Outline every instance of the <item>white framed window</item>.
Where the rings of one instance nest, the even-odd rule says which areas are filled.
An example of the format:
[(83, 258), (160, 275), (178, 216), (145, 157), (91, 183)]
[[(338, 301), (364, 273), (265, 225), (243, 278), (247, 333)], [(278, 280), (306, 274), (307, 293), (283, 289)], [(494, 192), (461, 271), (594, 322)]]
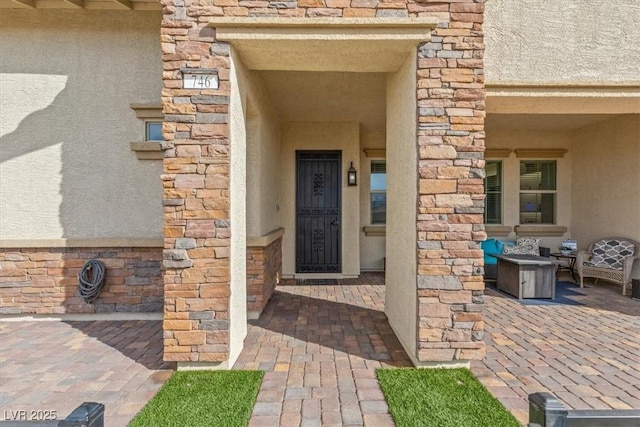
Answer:
[(503, 218), (503, 213), (502, 204), (503, 196), (502, 161), (498, 160), (487, 160), (485, 166), (485, 197), (484, 224), (502, 224)]
[(371, 160), (370, 191), (371, 224), (386, 224), (386, 201), (387, 183), (386, 160)]
[(556, 224), (557, 177), (557, 160), (521, 160), (520, 165), (519, 224)]

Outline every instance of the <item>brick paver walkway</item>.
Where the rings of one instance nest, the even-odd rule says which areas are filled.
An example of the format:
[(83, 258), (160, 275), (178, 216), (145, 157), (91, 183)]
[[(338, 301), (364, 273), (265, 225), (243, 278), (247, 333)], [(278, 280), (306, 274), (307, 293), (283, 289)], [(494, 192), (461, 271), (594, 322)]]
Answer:
[[(375, 375), (375, 368), (409, 366), (410, 362), (389, 326), (384, 313), (384, 283), (382, 274), (363, 274), (360, 279), (341, 280), (338, 285), (298, 286), (291, 280), (279, 287), (259, 320), (251, 322), (244, 349), (235, 367), (245, 369), (261, 369), (266, 371), (250, 426), (393, 426)], [(550, 391), (571, 408), (640, 408), (640, 302), (620, 295), (618, 286), (589, 284), (580, 295), (568, 297), (585, 305), (555, 305), (525, 306), (488, 289), (485, 321), (486, 327), (487, 357), (471, 364), (473, 372), (497, 398), (523, 422), (527, 422), (527, 395), (537, 391)], [(82, 322), (2, 321), (0, 325), (0, 419), (11, 410), (56, 410), (61, 418), (85, 400), (106, 403), (106, 426), (124, 426), (148, 401), (170, 375), (172, 366), (162, 362), (162, 333), (160, 321)]]
[(292, 281), (285, 281), (283, 286), (279, 286), (260, 319), (251, 323), (244, 349), (234, 368), (261, 369), (266, 371), (250, 423), (250, 427), (265, 426), (394, 426), (375, 376), (375, 368), (411, 366), (408, 358), (391, 329), (383, 312), (384, 302), (384, 283), (382, 274), (363, 274), (360, 279), (340, 280), (340, 285), (298, 286)]
[(487, 290), (487, 309), (485, 317), (487, 352), (486, 359), (472, 363), (472, 371), (488, 389), (495, 396), (522, 422), (528, 421), (528, 393), (548, 390), (572, 409), (640, 409), (640, 302), (620, 295), (620, 286), (601, 283), (597, 285), (587, 284), (585, 289), (575, 288), (583, 294), (569, 297), (585, 305), (555, 305), (525, 306), (494, 291)]
[(84, 401), (95, 401), (105, 404), (105, 426), (125, 426), (156, 392), (170, 375), (172, 366), (162, 362), (162, 334), (161, 321), (103, 321), (81, 322), (43, 321), (2, 321), (0, 325), (0, 419), (10, 418), (21, 410), (33, 410), (56, 411), (59, 418), (63, 418)]
[[(342, 280), (339, 286), (296, 286), (292, 280), (280, 286), (260, 319), (252, 322), (243, 352), (235, 368), (267, 370), (250, 426), (370, 425), (375, 426), (392, 425), (373, 370), (379, 366), (407, 366), (409, 362), (391, 330), (382, 311), (384, 306), (384, 282), (381, 274), (365, 274), (358, 280)], [(485, 360), (471, 363), (473, 372), (494, 395), (524, 424), (528, 421), (528, 393), (550, 391), (571, 408), (640, 408), (640, 302), (620, 295), (618, 286), (588, 284), (579, 295), (567, 297), (585, 305), (562, 305), (526, 306), (492, 291), (487, 290), (486, 329), (487, 355)]]

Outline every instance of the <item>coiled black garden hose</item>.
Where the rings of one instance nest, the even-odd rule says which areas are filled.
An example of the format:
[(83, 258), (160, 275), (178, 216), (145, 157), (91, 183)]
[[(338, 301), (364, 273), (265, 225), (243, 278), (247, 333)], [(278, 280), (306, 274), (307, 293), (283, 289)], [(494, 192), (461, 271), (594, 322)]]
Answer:
[(92, 303), (97, 297), (104, 283), (105, 273), (105, 266), (100, 260), (93, 259), (86, 262), (79, 273), (79, 288), (80, 294), (87, 303)]

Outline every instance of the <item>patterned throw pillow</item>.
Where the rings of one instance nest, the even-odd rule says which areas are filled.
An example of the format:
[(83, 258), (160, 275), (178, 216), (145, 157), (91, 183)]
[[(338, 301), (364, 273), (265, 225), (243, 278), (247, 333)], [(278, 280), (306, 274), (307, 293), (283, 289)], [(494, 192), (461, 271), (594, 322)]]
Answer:
[(539, 239), (531, 238), (518, 238), (515, 246), (504, 246), (503, 250), (503, 254), (508, 254), (531, 255), (539, 255)]
[(634, 256), (635, 250), (635, 246), (630, 242), (622, 240), (601, 240), (593, 244), (593, 255), (591, 259), (587, 264), (597, 267), (617, 270), (621, 270), (623, 267), (623, 262), (626, 257)]
[(521, 253), (521, 249), (519, 246), (513, 245), (505, 245), (503, 248), (503, 254), (523, 254)]

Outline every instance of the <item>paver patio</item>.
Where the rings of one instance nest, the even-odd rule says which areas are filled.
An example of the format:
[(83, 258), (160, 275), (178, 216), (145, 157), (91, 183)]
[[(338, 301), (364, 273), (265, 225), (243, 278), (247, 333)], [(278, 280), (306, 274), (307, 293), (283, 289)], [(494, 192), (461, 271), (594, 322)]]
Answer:
[(296, 286), (294, 281), (286, 280), (278, 288), (259, 320), (251, 322), (244, 349), (234, 368), (241, 369), (260, 369), (266, 372), (249, 426), (394, 426), (375, 375), (375, 367), (404, 367), (412, 365), (391, 329), (383, 312), (384, 302), (384, 282), (381, 274), (367, 274), (358, 279), (341, 280), (340, 285)]
[[(292, 281), (283, 281), (260, 319), (251, 322), (244, 349), (235, 367), (243, 369), (261, 369), (266, 371), (250, 426), (305, 426), (320, 425), (389, 426), (393, 425), (375, 376), (375, 367), (409, 367), (409, 361), (388, 324), (383, 312), (385, 287), (383, 275), (368, 273), (357, 279), (340, 280), (339, 285), (298, 286)], [(620, 295), (618, 285), (590, 285), (571, 298), (585, 305), (525, 306), (492, 290), (487, 290), (486, 331), (487, 353), (485, 360), (472, 363), (472, 371), (499, 400), (523, 422), (527, 421), (527, 394), (538, 391), (550, 391), (571, 408), (640, 408), (640, 302)], [(81, 402), (93, 400), (106, 404), (106, 426), (124, 426), (156, 392), (170, 374), (172, 366), (161, 361), (162, 333), (160, 321), (80, 322), (2, 321), (0, 325), (0, 415), (22, 409), (56, 410), (59, 416), (64, 417)]]
[[(235, 368), (267, 370), (250, 426), (369, 425), (373, 426), (392, 425), (375, 376), (375, 368), (381, 366), (407, 366), (409, 362), (382, 313), (384, 305), (384, 283), (382, 274), (363, 274), (360, 279), (341, 280), (338, 286), (296, 286), (292, 280), (281, 285), (260, 319), (252, 322), (243, 352)], [(573, 299), (585, 305), (525, 306), (494, 291), (487, 290), (486, 330), (487, 356), (485, 360), (472, 363), (472, 371), (491, 392), (523, 423), (528, 421), (528, 393), (550, 391), (571, 408), (640, 408), (640, 302), (619, 295), (619, 286), (587, 284)]]
[(2, 321), (0, 325), (0, 419), (11, 419), (25, 409), (28, 419), (31, 410), (56, 411), (58, 418), (63, 418), (84, 401), (95, 401), (105, 404), (105, 426), (124, 427), (157, 391), (171, 374), (173, 365), (162, 362), (162, 321), (97, 321), (87, 322), (37, 321)]
[(597, 285), (588, 283), (584, 289), (575, 288), (583, 294), (569, 297), (585, 305), (549, 305), (527, 306), (494, 291), (488, 290), (485, 323), (487, 350), (486, 359), (472, 363), (472, 371), (488, 389), (495, 396), (522, 422), (528, 421), (528, 393), (548, 390), (572, 409), (640, 409), (640, 302), (621, 295), (619, 286), (601, 282)]

